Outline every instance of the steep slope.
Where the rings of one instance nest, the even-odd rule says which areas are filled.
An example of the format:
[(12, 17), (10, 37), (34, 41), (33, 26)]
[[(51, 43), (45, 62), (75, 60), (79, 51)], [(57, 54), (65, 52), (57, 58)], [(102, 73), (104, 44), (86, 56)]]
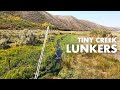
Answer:
[(0, 16), (2, 13), (6, 13), (11, 15), (15, 15), (20, 17), (25, 20), (32, 22), (38, 23), (42, 23), (47, 22), (52, 24), (56, 26), (60, 29), (64, 29), (77, 30), (85, 30), (100, 29), (114, 30), (118, 30), (116, 28), (112, 28), (103, 26), (89, 21), (84, 20), (80, 20), (72, 16), (66, 16), (52, 15), (47, 12), (43, 11), (3, 11), (5, 12), (1, 11), (0, 12)]
[(55, 16), (56, 18), (60, 20), (63, 24), (61, 25), (66, 26), (62, 28), (64, 28), (76, 30), (81, 30), (79, 29), (84, 28), (85, 31), (86, 27), (83, 26), (85, 25), (80, 24), (79, 20), (76, 18), (72, 16)]

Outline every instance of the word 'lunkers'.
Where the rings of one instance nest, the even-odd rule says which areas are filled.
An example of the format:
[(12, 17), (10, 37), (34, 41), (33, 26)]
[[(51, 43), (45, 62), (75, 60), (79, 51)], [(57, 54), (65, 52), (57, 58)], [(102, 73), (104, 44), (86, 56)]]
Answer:
[[(81, 45), (77, 44), (77, 45), (72, 44), (71, 46), (71, 50), (70, 47), (70, 46), (68, 43), (66, 46), (66, 52), (69, 53), (80, 53), (78, 52), (82, 53), (86, 52), (84, 53), (116, 53), (117, 51), (116, 45), (115, 44), (111, 45), (111, 46), (107, 44), (103, 45), (104, 44), (97, 45), (93, 45), (89, 44), (91, 45), (85, 44), (87, 45)], [(97, 49), (96, 50), (96, 48), (97, 48)]]

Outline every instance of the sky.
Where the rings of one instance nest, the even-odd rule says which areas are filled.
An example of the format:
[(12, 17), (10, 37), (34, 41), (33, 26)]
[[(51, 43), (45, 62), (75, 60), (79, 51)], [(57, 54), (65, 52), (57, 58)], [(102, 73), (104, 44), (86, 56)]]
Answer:
[(49, 13), (53, 15), (62, 15), (69, 16), (73, 16), (79, 19), (84, 20), (88, 20), (95, 23), (110, 27), (119, 27), (120, 29), (120, 11), (46, 11)]

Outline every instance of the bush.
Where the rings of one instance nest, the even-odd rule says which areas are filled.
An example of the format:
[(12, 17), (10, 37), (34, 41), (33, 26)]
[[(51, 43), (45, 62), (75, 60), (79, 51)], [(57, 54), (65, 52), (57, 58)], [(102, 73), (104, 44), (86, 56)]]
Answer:
[(106, 37), (111, 34), (111, 32), (104, 30), (92, 30), (90, 33), (91, 36), (100, 37)]
[(23, 30), (25, 31), (20, 32), (19, 39), (20, 37), (20, 44), (23, 45), (37, 45), (40, 41), (40, 39), (39, 41), (35, 34), (31, 31), (27, 30)]
[[(41, 65), (40, 74), (39, 78), (45, 78), (46, 76), (46, 75), (50, 75), (50, 77), (52, 73), (52, 77), (54, 75), (58, 75), (58, 74), (61, 69), (61, 67), (60, 63), (57, 63), (56, 60), (53, 60), (52, 57), (47, 57), (47, 59), (43, 61)], [(47, 76), (47, 77), (48, 77), (49, 76)]]
[(8, 45), (8, 41), (10, 40), (4, 38), (0, 40), (0, 49), (7, 49), (11, 47)]
[(3, 76), (4, 79), (28, 79), (33, 78), (34, 74), (34, 70), (33, 66), (29, 66), (31, 65), (27, 66), (24, 66), (23, 68), (23, 66), (19, 68), (14, 68), (14, 69), (9, 71), (5, 74)]
[[(21, 47), (16, 47), (5, 50), (0, 50), (0, 78), (4, 79), (5, 78), (10, 79), (10, 78), (14, 79), (18, 79), (18, 78), (22, 79), (26, 77), (27, 80), (27, 78), (31, 78), (33, 77), (36, 70), (37, 63), (39, 56), (40, 50), (41, 52), (41, 47), (39, 46), (23, 46)], [(9, 62), (10, 60), (10, 64)]]

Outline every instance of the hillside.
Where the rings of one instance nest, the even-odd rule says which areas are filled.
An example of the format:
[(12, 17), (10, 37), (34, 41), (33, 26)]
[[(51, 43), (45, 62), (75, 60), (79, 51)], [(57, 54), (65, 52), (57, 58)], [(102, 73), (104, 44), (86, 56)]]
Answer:
[[(43, 11), (0, 11), (0, 15), (4, 15), (2, 14), (5, 13), (8, 15), (16, 16), (21, 18), (22, 22), (24, 20), (27, 22), (31, 22), (37, 24), (42, 24), (46, 22), (51, 24), (55, 26), (59, 29), (63, 29), (74, 30), (87, 30), (98, 29), (113, 30), (117, 30), (116, 28), (112, 28), (103, 26), (89, 21), (84, 20), (80, 20), (72, 16), (66, 16), (52, 15), (47, 12)], [(6, 23), (9, 21), (5, 21)], [(3, 21), (1, 20), (0, 20), (1, 22)], [(38, 25), (37, 25), (37, 26), (41, 27)]]

